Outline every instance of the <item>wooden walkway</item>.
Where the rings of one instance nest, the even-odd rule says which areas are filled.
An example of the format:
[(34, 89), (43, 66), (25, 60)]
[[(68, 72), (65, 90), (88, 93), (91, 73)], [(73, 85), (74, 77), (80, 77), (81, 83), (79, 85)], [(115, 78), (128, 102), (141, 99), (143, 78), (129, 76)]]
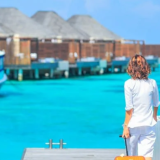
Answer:
[(22, 160), (114, 160), (115, 158), (116, 157), (122, 155), (120, 154), (125, 154), (125, 150), (123, 149), (40, 149), (32, 148), (34, 149), (27, 148), (24, 152), (22, 158)]

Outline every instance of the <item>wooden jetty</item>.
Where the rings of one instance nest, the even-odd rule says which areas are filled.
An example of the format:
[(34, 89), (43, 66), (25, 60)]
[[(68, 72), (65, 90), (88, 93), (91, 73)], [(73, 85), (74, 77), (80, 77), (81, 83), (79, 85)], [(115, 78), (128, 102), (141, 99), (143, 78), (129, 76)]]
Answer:
[(29, 148), (25, 149), (21, 160), (114, 160), (115, 158), (116, 157), (122, 155), (120, 154), (125, 154), (125, 149), (48, 149), (40, 148), (42, 149), (34, 148)]

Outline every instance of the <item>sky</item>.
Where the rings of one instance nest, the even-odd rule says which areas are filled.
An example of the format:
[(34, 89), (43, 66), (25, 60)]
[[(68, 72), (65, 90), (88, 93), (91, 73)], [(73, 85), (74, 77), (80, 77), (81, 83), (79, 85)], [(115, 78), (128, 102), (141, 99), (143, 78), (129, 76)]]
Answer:
[(18, 9), (26, 15), (31, 16), (39, 10), (44, 11), (53, 11), (57, 12), (60, 16), (66, 20), (74, 15), (89, 15), (91, 16), (104, 26), (115, 33), (119, 35), (123, 38), (126, 39), (145, 40), (146, 44), (160, 44), (160, 0), (0, 0), (0, 7), (14, 7)]

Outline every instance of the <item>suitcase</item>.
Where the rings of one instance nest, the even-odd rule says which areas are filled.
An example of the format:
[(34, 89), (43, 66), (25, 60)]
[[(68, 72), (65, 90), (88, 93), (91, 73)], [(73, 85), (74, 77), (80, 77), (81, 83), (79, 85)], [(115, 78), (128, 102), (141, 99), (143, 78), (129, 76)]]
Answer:
[[(128, 152), (127, 143), (126, 138), (124, 138), (125, 140), (126, 154), (127, 156), (122, 156), (124, 157), (119, 156), (114, 159), (116, 160), (144, 160), (146, 159), (142, 156), (128, 156)], [(122, 137), (121, 135), (120, 137)]]

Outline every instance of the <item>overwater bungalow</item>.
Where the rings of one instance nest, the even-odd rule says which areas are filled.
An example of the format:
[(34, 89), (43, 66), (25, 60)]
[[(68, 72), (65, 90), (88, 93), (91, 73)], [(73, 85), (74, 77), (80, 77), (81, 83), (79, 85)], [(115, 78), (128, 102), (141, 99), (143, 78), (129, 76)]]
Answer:
[[(148, 55), (148, 53), (153, 53), (146, 47), (144, 41), (134, 40), (126, 40), (103, 26), (90, 16), (84, 15), (77, 15), (73, 16), (67, 21), (66, 21), (56, 13), (52, 11), (40, 11), (36, 13), (30, 18), (25, 15), (15, 8), (0, 8), (0, 50), (5, 50), (6, 54), (5, 59), (5, 67), (7, 74), (11, 74), (13, 78), (17, 79), (19, 74), (21, 78), (25, 74), (30, 77), (34, 77), (38, 78), (42, 75), (49, 75), (48, 77), (52, 78), (54, 74), (66, 75), (68, 78), (69, 73), (81, 75), (86, 72), (93, 73), (104, 73), (108, 67), (112, 67), (112, 62), (117, 65), (118, 61), (115, 57), (126, 57), (128, 58), (136, 54)], [(154, 50), (154, 46), (150, 48)], [(156, 49), (156, 54), (159, 52)], [(123, 64), (121, 59), (120, 63)]]

